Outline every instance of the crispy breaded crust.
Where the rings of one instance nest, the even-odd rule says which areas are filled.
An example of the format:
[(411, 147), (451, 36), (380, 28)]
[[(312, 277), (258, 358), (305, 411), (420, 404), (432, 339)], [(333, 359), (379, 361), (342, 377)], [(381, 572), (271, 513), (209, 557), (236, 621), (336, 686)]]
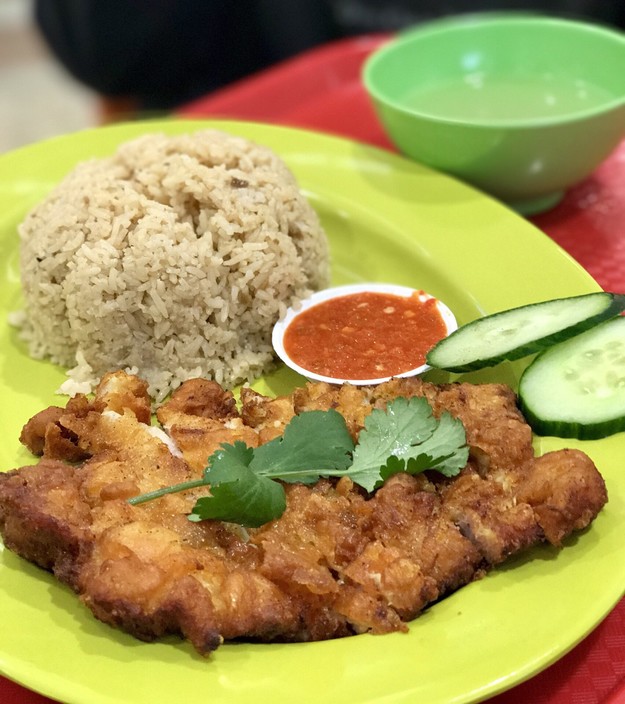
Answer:
[[(7, 547), (53, 573), (72, 588), (98, 619), (147, 640), (173, 633), (189, 639), (199, 652), (208, 653), (225, 640), (302, 641), (403, 630), (426, 606), (482, 575), (511, 555), (545, 540), (559, 547), (566, 536), (589, 525), (608, 499), (604, 481), (590, 459), (579, 451), (565, 450), (534, 458), (530, 430), (516, 407), (515, 394), (506, 386), (457, 384), (437, 386), (415, 379), (396, 380), (371, 388), (309, 384), (285, 397), (270, 399), (245, 389), (239, 411), (231, 395), (210, 381), (194, 380), (183, 385), (156, 413), (175, 444), (145, 422), (150, 402), (140, 381), (119, 372), (106, 378), (94, 401), (75, 399), (64, 409), (47, 409), (26, 424), (22, 440), (43, 459), (37, 464), (0, 475), (0, 530)], [(342, 413), (356, 438), (368, 413), (397, 396), (427, 396), (436, 415), (446, 409), (464, 422), (470, 447), (469, 463), (453, 480), (437, 474), (395, 475), (370, 497), (347, 478), (336, 481), (323, 480), (312, 486), (286, 484), (287, 509), (281, 518), (254, 530), (216, 521), (191, 522), (186, 518), (203, 489), (191, 490), (133, 507), (126, 500), (134, 495), (200, 476), (208, 456), (223, 442), (242, 440), (253, 447), (279, 434), (294, 414), (307, 410), (335, 408)]]

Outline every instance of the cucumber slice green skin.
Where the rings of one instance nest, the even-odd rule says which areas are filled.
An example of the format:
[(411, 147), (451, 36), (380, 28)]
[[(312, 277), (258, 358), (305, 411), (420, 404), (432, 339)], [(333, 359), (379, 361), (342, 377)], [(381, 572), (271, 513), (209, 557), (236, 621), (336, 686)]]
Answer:
[(521, 376), (518, 395), (520, 409), (536, 434), (584, 440), (600, 439), (625, 430), (625, 317), (619, 316), (543, 352), (534, 359)]
[[(427, 354), (426, 362), (432, 367), (454, 372), (468, 372), (495, 365), (505, 360), (511, 361), (536, 353), (579, 334), (608, 319), (615, 317), (625, 310), (625, 295), (605, 292), (597, 292), (578, 296), (551, 300), (519, 307), (486, 316), (464, 325), (436, 344)], [(578, 308), (581, 303), (593, 312), (580, 320)], [(541, 327), (533, 339), (527, 326), (532, 327), (532, 319)], [(545, 325), (545, 316), (553, 317), (553, 324)], [(476, 348), (468, 358), (467, 346)], [(519, 337), (523, 338), (523, 343), (518, 342)]]

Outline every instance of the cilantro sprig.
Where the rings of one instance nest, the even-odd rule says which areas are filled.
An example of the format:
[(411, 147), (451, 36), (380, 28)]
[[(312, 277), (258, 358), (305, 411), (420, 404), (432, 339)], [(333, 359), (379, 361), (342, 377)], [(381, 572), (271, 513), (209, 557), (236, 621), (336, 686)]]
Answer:
[(132, 504), (139, 504), (171, 493), (204, 486), (209, 487), (210, 494), (197, 499), (189, 519), (195, 521), (214, 519), (232, 522), (251, 527), (257, 527), (280, 517), (286, 508), (286, 498), (283, 483), (313, 484), (322, 478), (347, 476), (368, 492), (374, 491), (391, 476), (400, 472), (416, 474), (432, 468), (449, 477), (457, 475), (466, 464), (469, 452), (463, 423), (446, 412), (436, 419), (428, 402), (424, 397), (398, 398), (388, 404), (386, 409), (374, 409), (367, 417), (355, 446), (343, 417), (336, 410), (303, 412), (292, 419), (281, 436), (254, 449), (240, 441), (223, 445), (210, 456), (201, 479), (182, 483), (137, 496), (128, 501)]

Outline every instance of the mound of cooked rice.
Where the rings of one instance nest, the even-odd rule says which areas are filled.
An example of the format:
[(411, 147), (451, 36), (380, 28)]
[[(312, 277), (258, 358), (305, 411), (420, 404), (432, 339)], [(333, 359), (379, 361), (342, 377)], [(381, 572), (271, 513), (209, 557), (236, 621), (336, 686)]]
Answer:
[(292, 173), (276, 154), (247, 140), (211, 129), (183, 136), (148, 135), (122, 145), (112, 157), (80, 164), (51, 194), (30, 213), (20, 227), (22, 284), (25, 303), (23, 331), (32, 355), (72, 368), (62, 392), (88, 391), (107, 370), (127, 369), (147, 379), (152, 394), (159, 400), (186, 379), (197, 375), (211, 378), (228, 387), (252, 379), (267, 371), (272, 362), (271, 329), (286, 307), (328, 283), (328, 243), (315, 212), (300, 191)]

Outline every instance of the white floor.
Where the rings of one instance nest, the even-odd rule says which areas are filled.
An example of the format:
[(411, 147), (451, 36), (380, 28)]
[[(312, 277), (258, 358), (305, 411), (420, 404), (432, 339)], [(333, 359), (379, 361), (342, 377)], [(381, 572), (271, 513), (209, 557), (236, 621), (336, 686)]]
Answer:
[(0, 0), (0, 153), (52, 136), (76, 131), (97, 124), (96, 101), (91, 92), (69, 76), (51, 55), (32, 24), (30, 0)]

